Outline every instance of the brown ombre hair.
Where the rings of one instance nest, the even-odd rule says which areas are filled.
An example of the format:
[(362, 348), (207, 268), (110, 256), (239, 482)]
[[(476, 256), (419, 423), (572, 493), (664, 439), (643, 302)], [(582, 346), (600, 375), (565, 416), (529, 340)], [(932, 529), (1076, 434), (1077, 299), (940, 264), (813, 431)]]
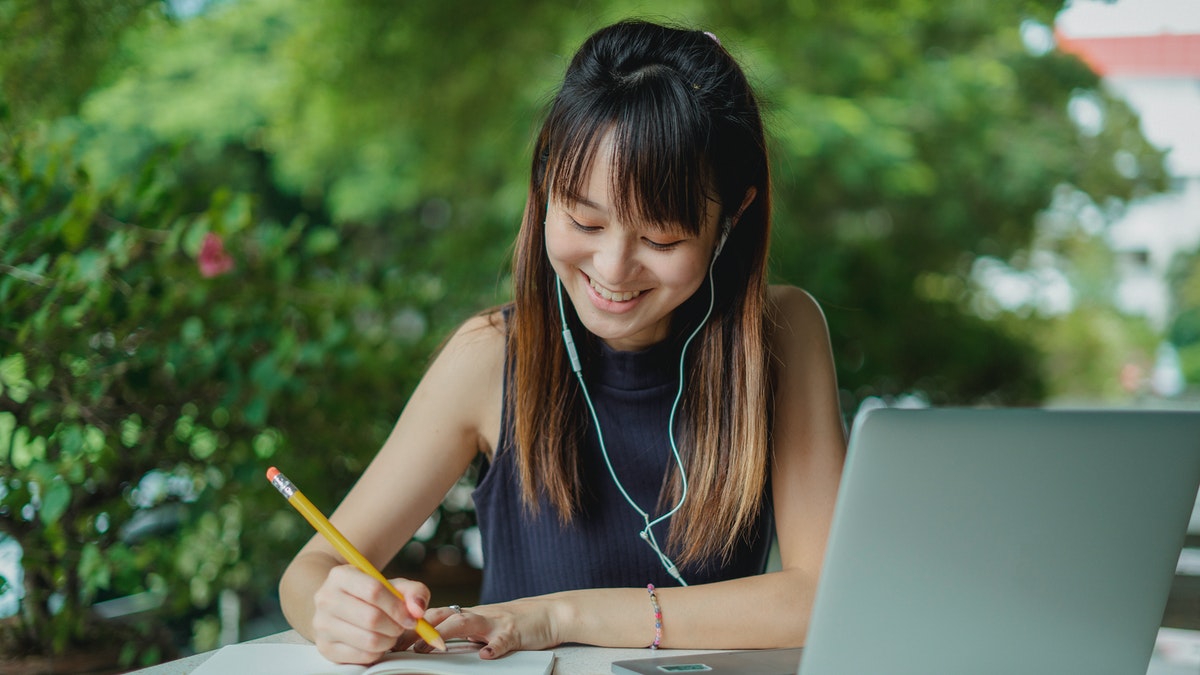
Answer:
[[(507, 397), (525, 503), (534, 509), (543, 495), (565, 521), (573, 516), (580, 491), (579, 453), (589, 421), (563, 345), (555, 274), (546, 255), (544, 226), (548, 197), (571, 199), (583, 192), (598, 144), (611, 131), (614, 207), (621, 219), (638, 218), (699, 235), (712, 201), (721, 204), (721, 219), (735, 216), (751, 188), (756, 196), (740, 215), (714, 267), (714, 311), (687, 353), (686, 384), (676, 431), (689, 485), (688, 498), (672, 519), (667, 547), (681, 564), (730, 554), (739, 537), (760, 513), (768, 474), (771, 382), (766, 340), (766, 266), (769, 232), (770, 195), (766, 149), (758, 103), (740, 67), (720, 43), (706, 33), (629, 20), (604, 28), (589, 37), (573, 58), (536, 141), (527, 205), (514, 253), (514, 304), (509, 320)], [(671, 318), (674, 333), (693, 330), (707, 305), (708, 283)], [(665, 478), (658, 509), (676, 503), (681, 489), (676, 472)], [(566, 317), (585, 354), (595, 337), (582, 328), (569, 303)]]

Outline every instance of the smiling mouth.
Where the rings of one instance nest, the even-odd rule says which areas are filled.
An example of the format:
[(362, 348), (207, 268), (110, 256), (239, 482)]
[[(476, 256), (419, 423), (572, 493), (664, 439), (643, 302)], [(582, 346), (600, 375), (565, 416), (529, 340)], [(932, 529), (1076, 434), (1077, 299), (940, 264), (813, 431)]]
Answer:
[(615, 292), (601, 286), (589, 277), (588, 280), (590, 286), (599, 296), (605, 300), (615, 302), (627, 302), (637, 297), (642, 294), (642, 290), (619, 292)]

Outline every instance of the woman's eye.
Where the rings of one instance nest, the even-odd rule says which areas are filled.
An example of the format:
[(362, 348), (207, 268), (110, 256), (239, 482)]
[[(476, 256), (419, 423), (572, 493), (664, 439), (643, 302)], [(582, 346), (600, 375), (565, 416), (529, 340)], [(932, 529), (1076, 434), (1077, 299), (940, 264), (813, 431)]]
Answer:
[(660, 242), (649, 239), (644, 239), (645, 243), (653, 249), (659, 251), (668, 251), (677, 247), (681, 242), (681, 240), (666, 242)]
[(594, 232), (600, 230), (601, 228), (597, 226), (590, 226), (584, 225), (580, 223), (573, 218), (569, 218), (570, 221), (574, 228), (582, 232)]

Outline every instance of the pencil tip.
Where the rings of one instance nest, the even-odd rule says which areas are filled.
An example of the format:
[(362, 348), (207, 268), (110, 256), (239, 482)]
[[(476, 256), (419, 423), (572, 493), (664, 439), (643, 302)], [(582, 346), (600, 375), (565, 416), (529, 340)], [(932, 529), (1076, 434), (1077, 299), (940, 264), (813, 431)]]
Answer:
[(447, 647), (444, 639), (439, 635), (429, 644), (438, 650), (443, 652), (447, 651)]

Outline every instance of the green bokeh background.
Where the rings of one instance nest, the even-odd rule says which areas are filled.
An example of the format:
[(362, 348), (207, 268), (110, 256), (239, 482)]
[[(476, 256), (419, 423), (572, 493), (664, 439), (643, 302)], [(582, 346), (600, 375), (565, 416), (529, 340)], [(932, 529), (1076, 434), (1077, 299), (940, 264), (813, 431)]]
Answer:
[[(552, 3), (251, 0), (218, 2), (0, 0), (0, 530), (24, 549), (24, 597), (18, 614), (0, 620), (0, 654), (10, 656), (116, 648), (115, 663), (131, 667), (218, 645), (220, 594), (237, 594), (243, 621), (272, 611), (277, 576), (311, 531), (262, 478), (266, 467), (278, 464), (320, 508), (330, 511), (379, 447), (439, 342), (470, 313), (507, 300), (510, 247), (522, 214), (532, 135), (571, 54), (588, 33), (616, 19), (637, 15), (711, 30), (743, 63), (765, 102), (776, 204), (771, 278), (811, 290), (827, 312), (847, 417), (866, 399), (911, 397), (936, 405), (1038, 405), (1066, 399), (1104, 405), (1137, 403), (1117, 377), (1122, 365), (1149, 363), (1164, 337), (1178, 345), (1190, 386), (1200, 383), (1200, 309), (1200, 266), (1195, 255), (1181, 257), (1174, 276), (1177, 310), (1166, 335), (1112, 307), (1116, 258), (1085, 219), (1168, 187), (1161, 155), (1140, 134), (1136, 115), (1073, 56), (1026, 47), (1021, 32), (1051, 26), (1061, 1), (810, 0)], [(1076, 299), (1066, 314), (1000, 305), (973, 274), (982, 259), (1029, 271), (1036, 254), (1054, 256)], [(468, 476), (393, 569), (436, 580), (448, 574), (471, 521)], [(203, 241), (210, 232), (220, 237), (233, 269), (209, 278), (197, 266)], [(117, 620), (97, 618), (93, 603), (130, 596), (149, 598), (154, 609)], [(1082, 100), (1102, 114), (1098, 129), (1081, 129), (1068, 114), (1069, 102)]]

